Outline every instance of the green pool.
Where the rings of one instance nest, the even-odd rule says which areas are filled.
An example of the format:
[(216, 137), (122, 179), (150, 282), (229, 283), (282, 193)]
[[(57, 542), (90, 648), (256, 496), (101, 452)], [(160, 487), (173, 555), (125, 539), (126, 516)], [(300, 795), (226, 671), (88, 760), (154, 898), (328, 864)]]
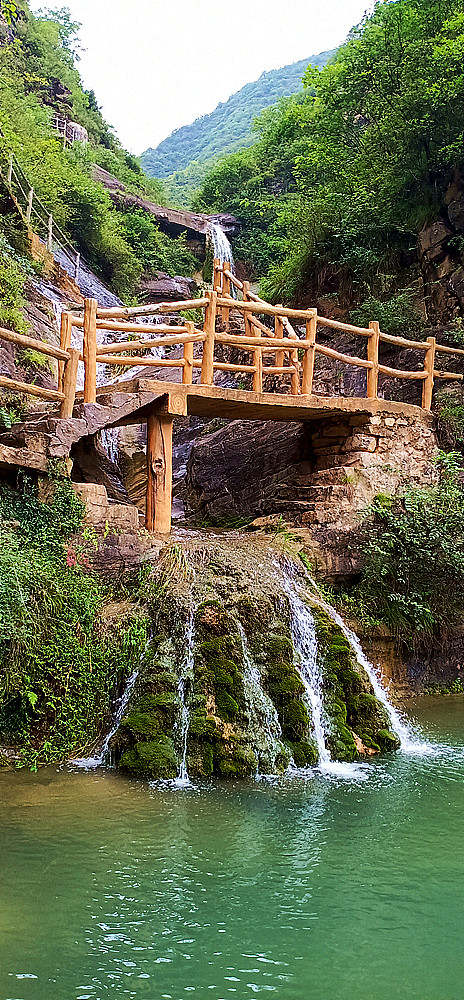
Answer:
[(0, 1000), (130, 1000), (226, 1000), (248, 1000), (258, 994), (289, 1000), (460, 1000), (464, 995), (464, 699), (424, 699), (412, 708), (431, 747), (428, 753), (394, 755), (370, 763), (351, 777), (312, 776), (244, 783), (177, 788), (132, 783), (110, 772), (1, 773), (0, 889)]

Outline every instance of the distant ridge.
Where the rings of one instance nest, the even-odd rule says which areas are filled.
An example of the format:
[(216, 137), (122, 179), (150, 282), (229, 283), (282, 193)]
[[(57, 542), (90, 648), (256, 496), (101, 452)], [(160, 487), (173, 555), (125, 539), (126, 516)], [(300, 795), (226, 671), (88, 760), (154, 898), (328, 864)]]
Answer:
[(143, 169), (149, 177), (163, 178), (188, 166), (192, 161), (203, 162), (251, 144), (252, 138), (251, 126), (254, 119), (261, 111), (277, 102), (280, 98), (292, 95), (302, 89), (302, 77), (310, 63), (315, 66), (324, 66), (336, 50), (331, 50), (314, 55), (279, 69), (263, 72), (259, 79), (247, 84), (223, 103), (218, 104), (213, 112), (197, 119), (191, 124), (178, 129), (165, 139), (155, 148), (149, 148), (142, 154), (141, 161)]

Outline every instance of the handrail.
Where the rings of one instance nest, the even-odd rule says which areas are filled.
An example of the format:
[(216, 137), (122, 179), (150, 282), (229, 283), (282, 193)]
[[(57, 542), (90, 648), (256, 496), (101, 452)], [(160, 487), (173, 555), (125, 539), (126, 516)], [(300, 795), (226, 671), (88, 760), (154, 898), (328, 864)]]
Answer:
[(80, 352), (72, 348), (57, 347), (31, 337), (0, 327), (0, 339), (14, 344), (20, 347), (33, 350), (58, 361), (58, 383), (56, 389), (50, 389), (3, 376), (0, 379), (0, 387), (23, 394), (35, 396), (48, 401), (61, 403), (60, 416), (64, 418), (71, 417), (75, 400), (77, 375)]

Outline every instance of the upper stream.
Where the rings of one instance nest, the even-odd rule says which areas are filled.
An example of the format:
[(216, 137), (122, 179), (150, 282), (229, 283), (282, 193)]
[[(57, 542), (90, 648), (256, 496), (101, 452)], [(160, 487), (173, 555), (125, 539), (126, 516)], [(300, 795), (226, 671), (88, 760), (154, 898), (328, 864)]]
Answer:
[(464, 820), (463, 698), (423, 699), (412, 707), (430, 751), (425, 756), (398, 751), (362, 765), (350, 779), (314, 772), (312, 777), (287, 776), (269, 780), (177, 786), (129, 781), (113, 772), (1, 772), (2, 814), (0, 845), (2, 864), (2, 905), (0, 911), (0, 999), (7, 1000), (102, 1000), (109, 996), (139, 1000), (250, 999), (259, 993), (285, 1000), (456, 1000), (462, 996), (462, 929), (464, 917), (462, 834)]

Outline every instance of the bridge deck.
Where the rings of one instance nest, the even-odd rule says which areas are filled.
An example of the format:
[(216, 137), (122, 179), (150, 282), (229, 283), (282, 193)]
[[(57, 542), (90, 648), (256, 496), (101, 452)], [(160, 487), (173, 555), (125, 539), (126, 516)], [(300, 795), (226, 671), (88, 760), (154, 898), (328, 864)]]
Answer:
[[(349, 414), (374, 414), (380, 412), (413, 417), (423, 416), (424, 410), (419, 406), (377, 398), (373, 399), (357, 397), (332, 397), (313, 395), (308, 396), (258, 392), (198, 384), (185, 385), (147, 378), (141, 378), (136, 380), (118, 383), (118, 391), (148, 393), (158, 397), (165, 396), (164, 413), (173, 417), (192, 415), (208, 419), (219, 417), (224, 419), (290, 421), (318, 420), (326, 416)], [(115, 392), (115, 384), (99, 387), (99, 393)]]

